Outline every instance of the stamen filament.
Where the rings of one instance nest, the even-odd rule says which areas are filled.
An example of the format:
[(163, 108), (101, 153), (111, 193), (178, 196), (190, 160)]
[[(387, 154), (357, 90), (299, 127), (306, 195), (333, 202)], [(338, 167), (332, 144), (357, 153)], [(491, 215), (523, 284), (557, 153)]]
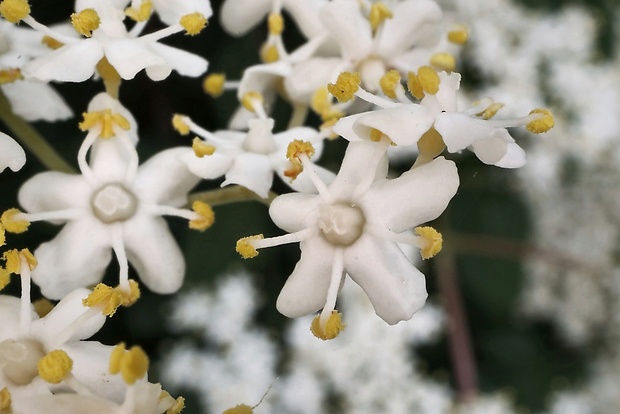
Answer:
[[(360, 86), (358, 90), (354, 93), (357, 97), (367, 102), (378, 106), (384, 109), (394, 108), (399, 106), (402, 104), (399, 102), (394, 102), (390, 100), (373, 94), (365, 90)], [(407, 98), (406, 103), (411, 103)]]
[(208, 140), (217, 145), (221, 145), (226, 143), (226, 140), (219, 137), (207, 130), (201, 127), (195, 123), (189, 117), (185, 116), (181, 116), (183, 121), (189, 127), (192, 132), (198, 135), (206, 140)]
[(327, 321), (332, 314), (332, 312), (335, 308), (336, 300), (344, 272), (343, 249), (337, 248), (335, 251), (334, 257), (332, 265), (332, 270), (330, 282), (327, 293), (326, 299), (326, 303), (320, 315), (320, 325), (324, 330)]
[(201, 216), (195, 212), (191, 210), (162, 205), (144, 205), (145, 210), (149, 213), (158, 216), (171, 216), (183, 218), (188, 220), (188, 221), (201, 219)]
[(75, 208), (59, 210), (54, 211), (35, 213), (20, 213), (15, 215), (14, 218), (16, 220), (25, 220), (29, 222), (46, 221), (63, 220), (67, 221), (77, 219), (85, 212), (81, 209)]
[(162, 29), (148, 34), (140, 37), (137, 39), (144, 42), (156, 42), (162, 39), (170, 36), (177, 33), (185, 31), (185, 29), (178, 23)]
[(248, 241), (255, 249), (259, 249), (293, 243), (300, 242), (309, 238), (317, 234), (318, 230), (314, 227), (310, 227), (297, 232), (287, 234), (263, 239), (255, 239)]
[(55, 40), (60, 42), (64, 44), (73, 44), (83, 39), (67, 36), (51, 29), (48, 27), (38, 22), (32, 17), (29, 15), (21, 20), (38, 32), (51, 37)]
[(101, 307), (97, 306), (93, 306), (91, 307), (86, 307), (86, 310), (81, 314), (54, 337), (54, 342), (50, 348), (57, 348), (69, 340), (73, 335), (85, 322), (99, 314), (101, 314)]
[(298, 154), (298, 156), (303, 166), (311, 180), (315, 186), (319, 194), (323, 201), (329, 204), (333, 203), (333, 198), (328, 188), (322, 180), (318, 176), (315, 171), (313, 167), (314, 165), (307, 155), (304, 153)]
[(78, 151), (77, 158), (78, 164), (80, 171), (84, 177), (90, 184), (94, 185), (97, 181), (86, 159), (87, 153), (99, 136), (101, 131), (101, 127), (97, 126), (89, 130), (89, 132), (82, 143)]

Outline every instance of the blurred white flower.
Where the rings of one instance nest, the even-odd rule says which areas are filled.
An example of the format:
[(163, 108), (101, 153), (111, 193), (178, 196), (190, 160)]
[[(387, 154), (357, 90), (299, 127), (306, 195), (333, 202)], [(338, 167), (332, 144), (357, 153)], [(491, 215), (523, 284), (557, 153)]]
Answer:
[(13, 172), (20, 170), (26, 162), (26, 156), (24, 151), (20, 145), (8, 135), (0, 132), (0, 172), (3, 172), (8, 166)]

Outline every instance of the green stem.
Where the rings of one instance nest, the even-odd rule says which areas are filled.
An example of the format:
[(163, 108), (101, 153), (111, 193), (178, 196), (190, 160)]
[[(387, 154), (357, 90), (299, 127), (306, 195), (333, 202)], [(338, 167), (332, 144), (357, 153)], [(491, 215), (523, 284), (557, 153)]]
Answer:
[(190, 194), (189, 198), (190, 204), (194, 201), (200, 200), (212, 206), (222, 205), (234, 202), (245, 201), (258, 201), (268, 206), (279, 195), (271, 191), (270, 192), (267, 198), (262, 198), (247, 188), (240, 186), (232, 186), (229, 187)]
[(8, 101), (5, 95), (0, 90), (0, 119), (12, 132), (14, 137), (36, 157), (43, 165), (49, 169), (67, 173), (76, 173), (75, 169), (60, 156), (57, 152), (30, 124), (20, 117), (14, 114)]

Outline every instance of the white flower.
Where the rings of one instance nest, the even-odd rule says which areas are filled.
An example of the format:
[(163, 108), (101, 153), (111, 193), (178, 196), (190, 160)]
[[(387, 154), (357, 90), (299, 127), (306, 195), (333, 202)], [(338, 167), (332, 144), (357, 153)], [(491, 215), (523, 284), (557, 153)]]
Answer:
[(26, 156), (24, 151), (18, 143), (9, 136), (1, 132), (0, 133), (0, 172), (3, 172), (8, 166), (13, 172), (20, 170), (26, 162)]
[(76, 11), (95, 10), (100, 22), (92, 32), (92, 37), (78, 38), (52, 32), (33, 21), (29, 16), (23, 21), (45, 31), (65, 45), (56, 50), (27, 64), (24, 68), (24, 72), (29, 78), (44, 81), (53, 80), (71, 82), (81, 82), (93, 76), (97, 65), (104, 56), (123, 79), (133, 79), (138, 72), (144, 69), (149, 77), (154, 80), (164, 80), (174, 69), (182, 75), (196, 77), (205, 72), (207, 68), (207, 61), (197, 55), (157, 42), (162, 38), (184, 30), (179, 22), (162, 30), (139, 37), (137, 33), (127, 31), (124, 22), (125, 14), (120, 4), (98, 0), (79, 0), (76, 5)]
[[(350, 143), (338, 175), (329, 187), (315, 180), (320, 195), (300, 194), (285, 194), (275, 199), (270, 208), (270, 214), (276, 225), (292, 234), (270, 239), (243, 239), (238, 243), (246, 243), (255, 249), (289, 242), (301, 241), (301, 258), (279, 295), (276, 308), (287, 317), (300, 317), (324, 308), (320, 320), (324, 324), (334, 308), (337, 294), (346, 272), (366, 292), (379, 316), (391, 325), (409, 319), (424, 303), (427, 296), (423, 274), (408, 261), (396, 242), (404, 242), (426, 248), (424, 238), (400, 233), (438, 217), (456, 192), (459, 181), (454, 163), (441, 157), (428, 164), (407, 172), (393, 180), (386, 180), (387, 165), (385, 161), (386, 139), (380, 143), (360, 142)], [(305, 160), (304, 167), (310, 167)]]
[[(114, 136), (107, 139), (99, 139), (102, 129), (99, 125), (91, 128), (78, 154), (78, 162), (82, 175), (48, 172), (40, 173), (24, 183), (19, 193), (20, 204), (31, 214), (24, 214), (24, 219), (31, 221), (46, 220), (67, 224), (53, 240), (42, 244), (35, 252), (40, 264), (33, 272), (33, 278), (48, 298), (59, 298), (75, 287), (91, 285), (100, 281), (114, 251), (121, 266), (121, 285), (128, 291), (128, 274), (127, 261), (131, 262), (145, 284), (157, 293), (172, 293), (179, 289), (184, 278), (185, 266), (183, 256), (161, 215), (174, 215), (193, 220), (200, 219), (197, 213), (176, 208), (187, 203), (187, 193), (199, 180), (177, 159), (187, 148), (175, 148), (160, 152), (138, 168), (138, 157), (128, 132), (116, 124), (113, 128)], [(86, 153), (96, 139), (89, 165), (86, 161)]]

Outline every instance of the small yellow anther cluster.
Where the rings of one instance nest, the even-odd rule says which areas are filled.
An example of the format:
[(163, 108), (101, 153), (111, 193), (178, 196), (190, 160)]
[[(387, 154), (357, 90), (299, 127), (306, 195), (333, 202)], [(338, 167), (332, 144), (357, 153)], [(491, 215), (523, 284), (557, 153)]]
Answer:
[(123, 302), (123, 297), (119, 290), (106, 285), (102, 283), (98, 283), (90, 295), (82, 301), (83, 305), (89, 307), (100, 306), (103, 314), (107, 316), (113, 316), (117, 309)]
[(355, 72), (342, 72), (338, 77), (335, 84), (331, 84), (331, 83), (327, 85), (328, 91), (340, 102), (346, 102), (352, 99), (359, 88), (361, 81), (359, 73)]
[(542, 109), (538, 108), (531, 111), (530, 114), (542, 114), (543, 116), (533, 121), (529, 122), (526, 126), (527, 130), (533, 133), (537, 134), (546, 132), (550, 130), (554, 125), (554, 119), (553, 115), (549, 109)]
[(34, 270), (37, 265), (37, 261), (33, 254), (27, 248), (21, 250), (13, 249), (3, 252), (3, 258), (5, 261), (5, 268), (9, 273), (16, 274), (21, 274), (21, 259), (24, 258), (28, 266), (28, 270)]
[(452, 72), (456, 70), (456, 59), (453, 54), (447, 53), (436, 53), (431, 56), (430, 60), (430, 64), (434, 67), (447, 72)]
[(342, 322), (342, 314), (335, 310), (334, 310), (326, 321), (325, 326), (321, 326), (320, 319), (320, 315), (318, 315), (312, 320), (310, 331), (318, 338), (324, 340), (329, 340), (333, 339), (339, 335), (339, 333), (345, 329), (345, 326)]
[(494, 102), (482, 111), (476, 115), (481, 117), (485, 120), (487, 120), (493, 118), (497, 113), (500, 109), (504, 107), (504, 103)]
[(261, 234), (257, 235), (245, 237), (237, 241), (236, 246), (236, 251), (245, 259), (253, 258), (257, 256), (258, 252), (256, 248), (252, 245), (251, 241), (264, 239), (264, 236)]
[(279, 13), (270, 13), (268, 17), (268, 30), (271, 35), (280, 36), (284, 29), (284, 21), (282, 15)]
[(431, 66), (423, 66), (418, 69), (418, 73), (409, 72), (407, 86), (411, 94), (417, 99), (422, 99), (426, 93), (433, 95), (438, 92), (440, 80), (438, 73)]
[(189, 134), (191, 130), (189, 125), (186, 120), (187, 118), (186, 116), (179, 114), (174, 114), (172, 120), (172, 125), (175, 130), (180, 134), (183, 135), (187, 135)]
[(41, 298), (36, 300), (32, 303), (35, 313), (40, 317), (38, 318), (42, 318), (51, 312), (51, 311), (54, 307), (54, 304), (49, 300), (45, 298)]
[(27, 0), (3, 0), (0, 4), (0, 15), (6, 20), (12, 23), (17, 23), (30, 14), (30, 6)]
[(396, 93), (396, 89), (401, 83), (401, 78), (400, 73), (396, 70), (389, 70), (380, 80), (380, 86), (384, 95), (392, 99), (397, 99)]
[(114, 113), (109, 109), (105, 109), (105, 110), (93, 112), (87, 112), (83, 113), (83, 121), (79, 124), (79, 128), (83, 131), (86, 131), (96, 126), (100, 126), (101, 130), (98, 137), (106, 139), (115, 136), (114, 127), (117, 126), (124, 130), (130, 130), (130, 123), (124, 116), (118, 113)]
[(428, 259), (433, 257), (441, 251), (443, 242), (442, 235), (436, 230), (433, 227), (427, 226), (415, 228), (415, 234), (420, 237), (421, 241), (421, 249), (420, 254), (423, 259)]
[(133, 306), (141, 296), (141, 292), (139, 288), (139, 284), (133, 279), (128, 279), (129, 287), (129, 291), (122, 289), (120, 285), (114, 289), (120, 294), (121, 298), (121, 305), (125, 307)]
[(432, 159), (442, 153), (446, 146), (441, 135), (433, 126), (428, 131), (424, 133), (418, 141), (417, 144), (420, 155), (424, 156), (430, 159)]
[(240, 404), (232, 408), (230, 408), (222, 412), (222, 414), (252, 414), (253, 412), (253, 408), (247, 405), (243, 404)]
[(143, 0), (138, 8), (129, 7), (124, 10), (126, 16), (137, 22), (146, 21), (150, 16), (152, 12), (152, 0)]
[(28, 228), (30, 224), (29, 220), (21, 219), (16, 219), (15, 216), (22, 213), (21, 211), (15, 208), (12, 208), (5, 211), (0, 217), (0, 222), (6, 231), (10, 233), (19, 234), (25, 232)]
[(37, 365), (39, 376), (45, 381), (52, 384), (58, 384), (64, 380), (70, 373), (74, 363), (64, 350), (53, 350), (39, 360)]
[(306, 141), (298, 140), (293, 140), (288, 146), (286, 156), (289, 160), (290, 164), (289, 168), (285, 170), (283, 174), (288, 177), (294, 180), (303, 170), (303, 164), (300, 158), (299, 158), (301, 154), (305, 154), (309, 158), (314, 154), (315, 150), (313, 146), (310, 142)]
[(221, 96), (224, 91), (224, 88), (226, 79), (225, 74), (221, 73), (213, 73), (205, 77), (203, 83), (203, 89), (206, 93), (214, 98)]
[(387, 19), (393, 18), (393, 14), (386, 4), (381, 2), (377, 2), (372, 4), (369, 13), (369, 20), (373, 33), (377, 30), (380, 25)]
[(182, 16), (179, 22), (181, 26), (185, 29), (187, 35), (194, 36), (201, 32), (206, 26), (208, 22), (204, 15), (197, 12)]
[(178, 397), (175, 401), (174, 405), (166, 411), (166, 414), (179, 414), (185, 407), (185, 399), (182, 397)]
[(375, 128), (371, 128), (369, 136), (371, 141), (374, 142), (379, 142), (384, 136), (383, 132)]
[(92, 32), (98, 28), (100, 24), (100, 19), (96, 11), (92, 8), (88, 8), (80, 11), (80, 12), (71, 14), (71, 22), (76, 31), (82, 35), (86, 37), (92, 37)]
[(264, 99), (261, 93), (257, 91), (249, 91), (242, 96), (241, 102), (244, 107), (248, 110), (252, 112), (256, 112), (255, 105), (263, 105)]
[(215, 152), (216, 148), (215, 146), (205, 143), (201, 138), (195, 137), (192, 142), (192, 148), (196, 156), (200, 158), (211, 155)]
[(327, 87), (323, 87), (316, 90), (313, 95), (310, 106), (313, 111), (319, 115), (324, 122), (331, 122), (335, 123), (339, 119), (345, 115), (344, 112), (334, 108), (332, 104), (332, 100)]
[(0, 85), (2, 85), (14, 82), (23, 79), (23, 76), (20, 69), (18, 68), (9, 68), (11, 69), (6, 69), (0, 70)]
[(259, 52), (260, 58), (263, 63), (270, 63), (277, 62), (280, 58), (280, 54), (276, 45), (268, 42), (261, 47)]
[(4, 289), (10, 282), (10, 277), (11, 273), (9, 271), (2, 267), (0, 267), (0, 290)]
[(0, 414), (12, 414), (12, 402), (11, 395), (8, 389), (9, 388), (4, 387), (0, 392)]
[(458, 24), (451, 30), (447, 33), (447, 37), (450, 42), (456, 44), (461, 45), (465, 44), (468, 40), (469, 34), (468, 27), (463, 24)]
[(65, 44), (47, 35), (44, 35), (41, 41), (44, 45), (53, 50), (54, 50), (58, 49), (64, 45)]
[(113, 350), (110, 357), (109, 369), (110, 373), (114, 375), (120, 373), (123, 379), (127, 384), (132, 385), (139, 379), (143, 378), (147, 373), (149, 366), (149, 359), (145, 352), (138, 346), (134, 346), (127, 350), (126, 351), (124, 343), (119, 343)]
[(198, 200), (193, 202), (192, 206), (192, 210), (197, 213), (201, 217), (196, 219), (189, 221), (189, 228), (195, 230), (204, 231), (213, 225), (215, 218), (214, 212), (211, 206), (203, 201)]

